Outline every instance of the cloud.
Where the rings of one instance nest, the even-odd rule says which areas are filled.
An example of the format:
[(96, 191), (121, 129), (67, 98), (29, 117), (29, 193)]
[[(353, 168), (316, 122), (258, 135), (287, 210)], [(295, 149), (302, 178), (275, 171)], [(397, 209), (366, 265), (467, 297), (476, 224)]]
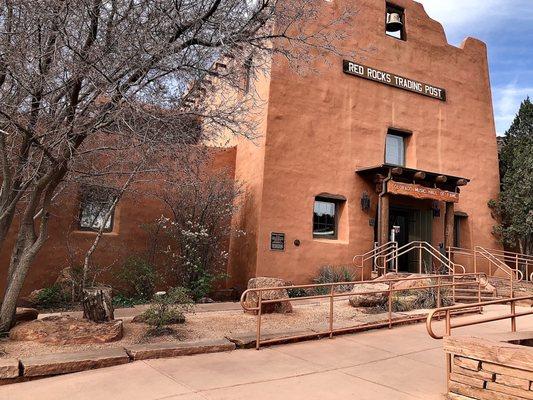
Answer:
[(492, 89), (495, 99), (494, 104), (495, 120), (498, 134), (503, 135), (516, 116), (521, 103), (526, 97), (533, 94), (533, 87), (519, 87), (516, 80), (515, 80), (502, 87)]
[(522, 22), (533, 21), (533, 14), (526, 12), (520, 12), (520, 10), (531, 10), (531, 5), (530, 0), (516, 0), (512, 1), (506, 0), (416, 0), (423, 4), (426, 11), (430, 17), (442, 23), (449, 38), (451, 44), (459, 44), (466, 37), (474, 34), (479, 35), (485, 33), (494, 32), (503, 28), (510, 19), (513, 23)]

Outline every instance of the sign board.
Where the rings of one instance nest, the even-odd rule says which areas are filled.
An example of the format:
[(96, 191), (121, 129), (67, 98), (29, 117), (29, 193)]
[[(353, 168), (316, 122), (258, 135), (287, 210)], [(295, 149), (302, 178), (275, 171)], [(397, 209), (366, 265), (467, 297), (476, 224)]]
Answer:
[(446, 101), (446, 92), (444, 89), (398, 75), (373, 68), (361, 64), (346, 60), (343, 60), (343, 72), (350, 75), (356, 76), (384, 84), (416, 93), (443, 101)]
[(392, 194), (401, 195), (422, 199), (429, 199), (438, 201), (451, 202), (455, 203), (459, 201), (459, 193), (443, 190), (442, 189), (425, 187), (420, 185), (393, 181), (388, 181), (387, 186), (387, 192)]
[(283, 233), (277, 233), (273, 232), (271, 233), (270, 242), (270, 250), (280, 251), (284, 251), (285, 247), (285, 234)]

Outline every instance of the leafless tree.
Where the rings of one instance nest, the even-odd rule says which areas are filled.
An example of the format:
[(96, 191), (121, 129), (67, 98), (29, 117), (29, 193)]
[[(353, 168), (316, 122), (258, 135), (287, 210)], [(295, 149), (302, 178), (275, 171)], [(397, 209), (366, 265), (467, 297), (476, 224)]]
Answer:
[[(130, 158), (130, 149), (137, 149), (137, 154), (180, 145), (211, 138), (221, 132), (233, 132), (248, 136), (254, 136), (254, 119), (246, 116), (256, 105), (253, 95), (223, 98), (228, 91), (218, 92), (223, 101), (209, 102), (213, 90), (210, 81), (229, 88), (242, 88), (243, 76), (256, 76), (266, 68), (267, 61), (277, 53), (294, 65), (312, 65), (314, 58), (328, 51), (336, 51), (337, 40), (342, 38), (341, 28), (352, 13), (318, 0), (0, 0), (0, 157), (2, 176), (0, 195), (0, 247), (11, 254), (5, 291), (0, 312), (0, 332), (11, 328), (17, 299), (32, 262), (46, 240), (51, 205), (64, 183), (74, 175), (97, 176), (131, 173), (118, 161)], [(11, 250), (2, 247), (13, 221), (17, 221), (15, 245)], [(221, 57), (234, 62), (218, 63)], [(199, 120), (202, 126), (201, 133), (196, 128)]]

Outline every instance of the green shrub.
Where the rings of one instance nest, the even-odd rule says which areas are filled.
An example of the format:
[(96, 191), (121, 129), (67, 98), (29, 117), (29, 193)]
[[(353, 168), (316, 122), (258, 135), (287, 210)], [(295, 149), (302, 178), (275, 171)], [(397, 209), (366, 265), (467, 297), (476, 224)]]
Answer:
[(144, 258), (136, 256), (131, 256), (125, 262), (119, 274), (119, 278), (126, 291), (124, 298), (128, 298), (133, 301), (140, 303), (149, 301), (155, 293), (155, 288), (159, 278), (154, 266), (147, 262)]
[(287, 291), (290, 298), (304, 297), (309, 295), (309, 294), (305, 289), (301, 288), (288, 288)]
[[(317, 276), (312, 280), (316, 284), (323, 284), (341, 282), (351, 282), (355, 280), (355, 275), (348, 267), (342, 266), (324, 266), (320, 268)], [(353, 287), (353, 285), (338, 285), (335, 289), (336, 292), (345, 292), (350, 291)], [(316, 287), (313, 291), (317, 294), (325, 294), (329, 293), (330, 288), (326, 287)]]
[(146, 323), (150, 325), (154, 328), (154, 333), (160, 332), (168, 325), (186, 322), (184, 312), (191, 310), (193, 305), (193, 301), (188, 290), (182, 287), (177, 287), (169, 290), (168, 292), (154, 295), (154, 296), (149, 308), (141, 315), (141, 319)]
[(60, 285), (55, 284), (49, 287), (41, 289), (38, 293), (36, 297), (36, 302), (39, 307), (46, 308), (51, 308), (56, 307), (62, 305), (66, 302), (66, 296), (62, 289)]
[(129, 308), (134, 306), (137, 305), (146, 303), (146, 300), (133, 297), (130, 297), (120, 293), (113, 297), (113, 305), (117, 308)]

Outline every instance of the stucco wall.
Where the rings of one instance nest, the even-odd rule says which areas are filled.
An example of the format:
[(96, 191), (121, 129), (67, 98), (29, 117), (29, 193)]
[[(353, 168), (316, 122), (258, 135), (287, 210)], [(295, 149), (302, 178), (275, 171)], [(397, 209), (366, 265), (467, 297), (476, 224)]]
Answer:
[[(459, 49), (448, 44), (442, 26), (429, 18), (420, 4), (407, 0), (394, 1), (406, 9), (407, 42), (386, 36), (384, 30), (385, 1), (361, 0), (325, 2), (324, 6), (336, 10), (349, 3), (359, 12), (347, 29), (348, 36), (343, 45), (345, 49), (356, 51), (354, 61), (446, 89), (448, 99), (444, 102), (342, 73), (342, 60), (347, 57), (328, 55), (329, 64), (317, 63), (318, 75), (296, 76), (281, 59), (277, 59), (272, 68), (265, 149), (263, 192), (259, 223), (257, 275), (282, 277), (298, 283), (308, 281), (322, 264), (349, 264), (354, 255), (371, 249), (374, 236), (373, 227), (369, 226), (369, 218), (375, 216), (361, 212), (360, 197), (363, 190), (375, 194), (373, 186), (355, 174), (356, 169), (381, 164), (384, 160), (385, 135), (389, 127), (405, 129), (412, 132), (407, 153), (407, 167), (415, 168), (469, 178), (471, 183), (462, 189), (460, 201), (455, 209), (468, 213), (468, 224), (465, 228), (472, 243), (490, 247), (499, 247), (491, 234), (493, 222), (486, 202), (498, 192), (498, 162), (486, 49), (482, 42), (468, 37)], [(314, 197), (321, 192), (340, 194), (348, 198), (341, 224), (349, 223), (348, 230), (337, 240), (317, 240), (312, 238), (312, 214)], [(269, 251), (269, 236), (272, 231), (286, 233), (287, 249), (283, 252)], [(292, 244), (296, 238), (302, 243), (298, 248)], [(373, 194), (372, 206), (375, 210), (377, 199)]]

